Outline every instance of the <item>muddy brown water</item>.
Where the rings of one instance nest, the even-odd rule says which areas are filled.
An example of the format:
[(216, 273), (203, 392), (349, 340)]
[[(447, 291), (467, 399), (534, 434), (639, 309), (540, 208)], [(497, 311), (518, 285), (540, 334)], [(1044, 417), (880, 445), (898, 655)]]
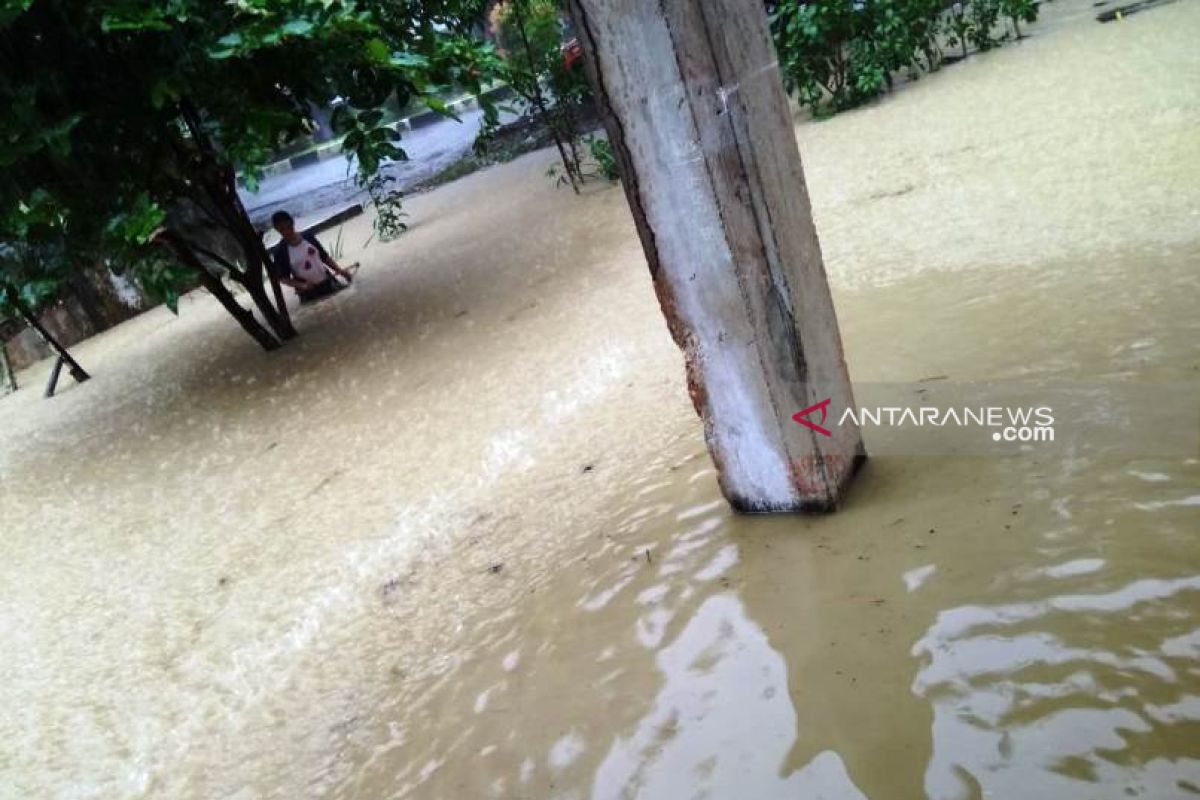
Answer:
[[(366, 246), (357, 288), (297, 315), (304, 337), (276, 355), (263, 355), (203, 296), (186, 297), (180, 318), (156, 310), (77, 349), (95, 379), (45, 403), (32, 388), (0, 400), (0, 638), (0, 796), (16, 798), (622, 798), (626, 797), (1033, 798), (1186, 797), (1200, 792), (1200, 459), (1097, 452), (1079, 457), (874, 458), (842, 511), (830, 517), (736, 518), (721, 502), (620, 191), (597, 186), (578, 199), (547, 185), (543, 152), (413, 200), (412, 231), (396, 244)], [(1200, 6), (1178, 2), (1113, 25), (1091, 23), (1090, 3), (1055, 0), (1031, 40), (935, 74), (872, 108), (798, 129), (855, 381), (1056, 379), (1195, 382), (1200, 368), (1200, 57), (1194, 45)], [(33, 387), (49, 368), (43, 363), (20, 376)], [(345, 232), (355, 249), (369, 233), (359, 224)]]

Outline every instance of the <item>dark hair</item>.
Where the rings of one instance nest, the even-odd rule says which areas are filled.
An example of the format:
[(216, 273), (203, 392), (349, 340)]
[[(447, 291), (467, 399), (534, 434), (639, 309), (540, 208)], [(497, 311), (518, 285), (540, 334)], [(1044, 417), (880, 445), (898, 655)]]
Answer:
[(294, 224), (294, 219), (288, 212), (281, 210), (275, 212), (272, 216), (272, 225), (276, 227), (285, 224)]

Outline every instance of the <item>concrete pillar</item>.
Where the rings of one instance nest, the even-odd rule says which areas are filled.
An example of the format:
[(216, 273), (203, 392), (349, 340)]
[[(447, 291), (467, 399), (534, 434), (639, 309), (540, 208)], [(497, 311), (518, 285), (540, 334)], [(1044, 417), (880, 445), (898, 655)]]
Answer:
[[(670, 331), (684, 353), (691, 396), (702, 421), (724, 494), (735, 509), (748, 512), (833, 510), (865, 455), (858, 427), (834, 424), (853, 400), (838, 329), (790, 116), (761, 0), (571, 0), (571, 11), (585, 51), (585, 61), (622, 174), (624, 186)], [(792, 417), (827, 400), (824, 425), (804, 425)], [(823, 420), (820, 407), (799, 418), (818, 424)]]

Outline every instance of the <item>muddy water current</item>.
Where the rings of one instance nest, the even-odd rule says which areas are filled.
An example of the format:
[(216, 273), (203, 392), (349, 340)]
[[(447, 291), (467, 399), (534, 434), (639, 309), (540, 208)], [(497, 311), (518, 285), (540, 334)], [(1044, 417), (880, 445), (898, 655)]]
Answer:
[[(186, 297), (179, 319), (158, 309), (78, 347), (95, 379), (45, 402), (37, 395), (47, 363), (19, 376), (27, 388), (0, 401), (0, 798), (1057, 798), (1190, 797), (1200, 789), (1200, 452), (1161, 455), (1173, 431), (1146, 430), (1146, 449), (1031, 450), (1019, 456), (882, 456), (869, 461), (842, 511), (826, 517), (736, 517), (723, 505), (620, 191), (595, 186), (577, 200), (548, 186), (541, 152), (410, 201), (413, 228), (398, 244), (371, 243), (363, 220), (344, 232), (363, 268), (355, 289), (296, 315), (303, 337), (275, 355), (263, 355), (203, 296)], [(1140, 388), (1200, 383), (1200, 5), (1181, 1), (1101, 27), (1089, 2), (1054, 1), (1028, 41), (944, 70), (867, 109), (798, 128), (853, 377), (858, 382), (974, 381), (1119, 382)]]

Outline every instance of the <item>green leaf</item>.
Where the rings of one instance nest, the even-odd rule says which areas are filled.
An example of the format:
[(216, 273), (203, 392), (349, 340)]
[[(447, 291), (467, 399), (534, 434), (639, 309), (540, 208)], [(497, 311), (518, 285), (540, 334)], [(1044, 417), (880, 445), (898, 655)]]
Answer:
[(128, 12), (122, 13), (121, 11), (105, 14), (101, 20), (101, 30), (105, 32), (121, 31), (170, 30), (171, 26), (162, 18), (162, 11), (156, 10), (143, 12), (143, 16), (134, 16)]
[(427, 57), (416, 53), (405, 52), (393, 54), (390, 58), (390, 63), (394, 66), (407, 69), (420, 69), (427, 68), (430, 63)]
[(211, 58), (219, 60), (228, 58), (236, 54), (238, 50), (243, 44), (243, 38), (240, 33), (235, 32), (226, 35), (217, 40), (217, 46), (208, 52)]
[(343, 104), (335, 107), (330, 117), (330, 125), (335, 133), (344, 133), (352, 129), (355, 125), (355, 118), (353, 113), (349, 106)]
[(178, 99), (178, 93), (175, 88), (165, 78), (157, 81), (152, 87), (150, 91), (150, 97), (152, 106), (156, 109), (160, 109), (169, 102), (172, 102)]
[(381, 38), (375, 37), (367, 41), (365, 48), (367, 56), (373, 61), (380, 64), (388, 64), (390, 53), (387, 45)]
[(283, 25), (280, 30), (284, 35), (301, 36), (306, 36), (313, 31), (315, 27), (311, 21), (304, 19), (296, 19), (288, 22)]
[(60, 280), (48, 278), (30, 280), (23, 284), (19, 290), (20, 299), (28, 308), (36, 310), (57, 293), (61, 284)]
[(438, 97), (434, 96), (426, 97), (426, 105), (432, 110), (442, 115), (456, 120), (461, 122), (461, 118), (456, 113), (451, 110), (445, 101)]
[(379, 159), (373, 151), (369, 150), (363, 150), (358, 153), (360, 168), (361, 173), (369, 175), (375, 173), (378, 169), (379, 163)]
[(26, 11), (32, 4), (33, 0), (0, 0), (0, 25), (7, 25)]
[(146, 245), (166, 220), (166, 211), (144, 192), (138, 196), (129, 210), (114, 217), (109, 224), (109, 231), (119, 239), (131, 244)]

